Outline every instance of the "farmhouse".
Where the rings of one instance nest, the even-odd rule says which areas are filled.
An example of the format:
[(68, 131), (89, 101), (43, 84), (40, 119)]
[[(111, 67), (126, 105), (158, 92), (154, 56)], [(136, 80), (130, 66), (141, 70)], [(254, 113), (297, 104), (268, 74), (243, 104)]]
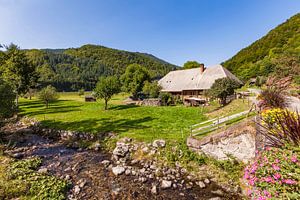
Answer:
[(182, 70), (171, 71), (161, 79), (158, 82), (161, 87), (163, 92), (168, 92), (174, 95), (180, 96), (184, 99), (200, 99), (202, 96), (204, 91), (210, 89), (216, 79), (227, 77), (235, 80), (240, 83), (242, 83), (241, 81), (225, 68), (223, 66), (219, 65), (210, 66), (206, 68), (202, 63), (199, 68), (197, 68)]

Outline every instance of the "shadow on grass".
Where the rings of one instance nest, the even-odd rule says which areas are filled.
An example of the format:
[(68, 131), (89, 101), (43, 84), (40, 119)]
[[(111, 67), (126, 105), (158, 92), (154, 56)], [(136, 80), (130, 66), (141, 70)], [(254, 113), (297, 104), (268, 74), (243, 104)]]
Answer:
[(65, 105), (64, 101), (70, 101), (68, 100), (61, 100), (50, 104), (49, 108), (46, 108), (44, 104), (41, 104), (43, 103), (39, 101), (33, 102), (22, 102), (20, 106), (20, 111), (21, 115), (25, 115), (34, 116), (36, 115), (47, 114), (62, 113), (74, 111), (80, 111), (80, 109), (81, 105)]
[(134, 104), (129, 104), (127, 105), (120, 105), (112, 106), (108, 109), (111, 110), (123, 110), (133, 108), (140, 107)]
[(145, 118), (133, 119), (121, 119), (115, 120), (110, 118), (94, 119), (81, 120), (81, 121), (66, 122), (51, 120), (43, 120), (42, 123), (45, 126), (51, 128), (55, 128), (65, 130), (69, 130), (86, 132), (99, 133), (113, 132), (118, 133), (126, 132), (133, 129), (142, 129), (149, 128), (149, 126), (146, 126), (142, 124), (153, 120), (155, 119), (151, 117), (143, 117)]

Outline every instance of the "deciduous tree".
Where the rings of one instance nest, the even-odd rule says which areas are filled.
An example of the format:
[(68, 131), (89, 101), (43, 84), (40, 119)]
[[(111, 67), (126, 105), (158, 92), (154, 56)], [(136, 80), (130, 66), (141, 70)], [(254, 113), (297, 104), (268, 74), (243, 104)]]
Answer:
[(187, 69), (196, 68), (200, 67), (200, 63), (199, 63), (196, 61), (187, 61), (185, 64), (184, 62), (183, 69)]
[(211, 96), (214, 98), (219, 98), (220, 100), (220, 104), (224, 106), (226, 104), (226, 100), (228, 96), (234, 94), (234, 89), (236, 89), (240, 87), (240, 84), (235, 81), (235, 80), (228, 78), (222, 78), (215, 80), (215, 81), (210, 90), (209, 91), (210, 96)]
[(6, 46), (6, 50), (2, 56), (2, 64), (0, 66), (0, 77), (9, 84), (11, 85), (16, 95), (16, 105), (18, 108), (18, 99), (20, 94), (22, 94), (26, 93), (34, 81), (34, 77), (36, 77), (35, 70), (35, 66), (31, 65), (23, 51), (21, 51), (19, 47), (13, 44), (8, 45), (10, 46)]
[(150, 77), (149, 72), (146, 68), (141, 66), (141, 65), (136, 64), (132, 64), (127, 67), (125, 72), (122, 76), (121, 78), (123, 85), (123, 89), (125, 92), (129, 92), (134, 96), (132, 97), (137, 98), (139, 93), (142, 92), (142, 91), (145, 81), (150, 81)]
[(94, 88), (95, 95), (97, 98), (104, 99), (105, 103), (105, 110), (107, 110), (108, 106), (108, 102), (112, 97), (115, 93), (116, 94), (120, 92), (120, 84), (118, 78), (114, 76), (111, 76), (107, 77), (101, 77), (98, 82), (95, 89)]
[(162, 88), (161, 87), (158, 83), (157, 81), (149, 82), (150, 81), (145, 81), (145, 83), (143, 89), (143, 93), (149, 97), (153, 98), (157, 98), (159, 95)]
[(4, 81), (0, 79), (0, 118), (4, 118), (12, 116), (15, 110), (15, 93), (13, 92), (13, 88), (7, 83)]
[(46, 108), (48, 108), (50, 103), (58, 99), (59, 97), (58, 93), (57, 93), (55, 88), (54, 87), (49, 85), (49, 86), (46, 87), (41, 90), (38, 95), (38, 98), (44, 102), (46, 106)]

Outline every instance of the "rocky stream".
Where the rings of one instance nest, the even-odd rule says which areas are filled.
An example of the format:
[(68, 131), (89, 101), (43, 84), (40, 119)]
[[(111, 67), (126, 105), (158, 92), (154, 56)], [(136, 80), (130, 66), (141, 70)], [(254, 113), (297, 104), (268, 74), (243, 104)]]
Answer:
[[(138, 147), (128, 144), (131, 139), (123, 140), (118, 142), (115, 149), (112, 153), (97, 148), (90, 150), (79, 148), (68, 148), (61, 139), (51, 139), (44, 134), (40, 134), (26, 127), (25, 129), (11, 130), (15, 132), (12, 137), (15, 143), (14, 147), (5, 151), (6, 154), (17, 159), (21, 159), (39, 156), (44, 161), (38, 172), (50, 174), (60, 178), (71, 182), (72, 186), (67, 195), (67, 199), (135, 199), (133, 200), (146, 199), (209, 199), (213, 200), (224, 199), (238, 199), (238, 197), (225, 191), (221, 186), (209, 179), (198, 181), (189, 180), (189, 176), (184, 168), (176, 167), (177, 168), (158, 167), (154, 161), (140, 161), (131, 159), (128, 155)], [(164, 141), (157, 141), (148, 151), (152, 151), (165, 145)]]

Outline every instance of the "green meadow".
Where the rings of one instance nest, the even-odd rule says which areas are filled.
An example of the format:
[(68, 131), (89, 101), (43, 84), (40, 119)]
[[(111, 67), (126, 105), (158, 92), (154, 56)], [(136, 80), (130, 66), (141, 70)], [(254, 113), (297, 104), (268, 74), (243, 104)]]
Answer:
[(109, 103), (109, 110), (104, 111), (104, 101), (90, 102), (84, 102), (84, 97), (79, 97), (77, 93), (60, 93), (59, 100), (51, 104), (47, 110), (42, 102), (34, 98), (31, 100), (25, 99), (21, 99), (20, 104), (21, 115), (35, 118), (41, 122), (45, 126), (59, 129), (83, 131), (85, 132), (100, 133), (114, 132), (121, 137), (126, 136), (145, 141), (150, 141), (156, 138), (160, 138), (170, 140), (184, 138), (190, 133), (190, 126), (207, 119), (200, 108), (194, 107), (175, 106), (161, 107), (140, 106), (130, 105), (124, 105), (123, 100), (127, 98), (126, 94), (115, 95)]

